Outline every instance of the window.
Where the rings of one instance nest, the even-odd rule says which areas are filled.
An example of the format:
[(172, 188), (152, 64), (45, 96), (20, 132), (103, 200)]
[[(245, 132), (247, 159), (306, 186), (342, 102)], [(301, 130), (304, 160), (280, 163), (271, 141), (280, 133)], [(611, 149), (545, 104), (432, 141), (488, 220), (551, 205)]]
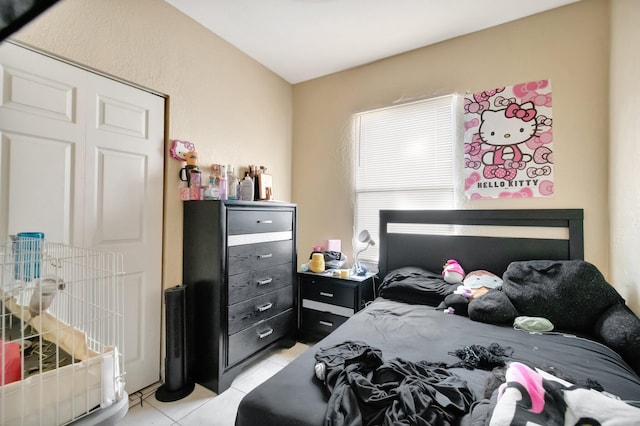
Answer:
[[(456, 130), (456, 95), (448, 95), (359, 113), (354, 116), (355, 144), (355, 216), (354, 220), (356, 236), (364, 229), (368, 229), (374, 240), (379, 242), (379, 209), (448, 209), (454, 207), (454, 150)], [(378, 261), (377, 245), (360, 254), (360, 260)]]

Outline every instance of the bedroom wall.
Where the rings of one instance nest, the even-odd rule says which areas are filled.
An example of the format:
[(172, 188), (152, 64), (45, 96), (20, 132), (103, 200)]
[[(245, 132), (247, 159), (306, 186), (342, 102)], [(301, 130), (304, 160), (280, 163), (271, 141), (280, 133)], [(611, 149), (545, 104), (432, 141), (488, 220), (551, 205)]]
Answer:
[(468, 209), (581, 208), (585, 210), (585, 229), (586, 259), (596, 264), (607, 275), (609, 270), (608, 167), (609, 2), (605, 0), (588, 0), (403, 54), (340, 73), (294, 85), (293, 170), (293, 199), (299, 203), (299, 256), (302, 263), (313, 246), (329, 238), (342, 239), (344, 252), (352, 259), (352, 209), (349, 125), (352, 113), (406, 100), (452, 93), (474, 92), (533, 80), (550, 79), (553, 87), (554, 147), (555, 165), (555, 196), (548, 198), (487, 200), (472, 201), (457, 199), (458, 207)]
[(170, 139), (188, 140), (196, 144), (200, 165), (208, 166), (213, 163), (231, 164), (237, 167), (255, 164), (266, 165), (274, 176), (275, 197), (284, 200), (291, 200), (291, 151), (292, 90), (291, 85), (162, 0), (63, 0), (13, 36), (16, 40), (84, 65), (165, 94), (169, 96), (168, 127), (165, 168), (165, 180), (163, 288), (171, 287), (182, 282), (182, 203), (179, 199), (179, 188), (185, 185), (176, 178), (182, 163), (168, 157)]
[(640, 38), (640, 3), (636, 0), (613, 0), (611, 13), (612, 33), (611, 66), (611, 87), (610, 100), (611, 106), (610, 125), (611, 129), (610, 168), (611, 261), (611, 279), (631, 307), (636, 313), (640, 313), (640, 263), (638, 257), (640, 250), (640, 220), (637, 215), (640, 210), (640, 192), (637, 188), (640, 172), (637, 162), (640, 158), (640, 128), (637, 121), (640, 116), (640, 59), (638, 53), (638, 42)]

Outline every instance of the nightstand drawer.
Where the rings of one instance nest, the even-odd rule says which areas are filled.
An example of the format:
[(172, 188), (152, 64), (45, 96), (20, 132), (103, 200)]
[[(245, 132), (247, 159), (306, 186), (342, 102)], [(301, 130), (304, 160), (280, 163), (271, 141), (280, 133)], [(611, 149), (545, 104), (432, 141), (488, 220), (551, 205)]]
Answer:
[(336, 283), (329, 280), (318, 279), (310, 277), (302, 280), (301, 291), (301, 295), (302, 299), (307, 299), (334, 305), (337, 305), (353, 309), (355, 297), (354, 293), (356, 288), (347, 284)]
[(303, 331), (314, 334), (321, 334), (326, 335), (332, 332), (349, 318), (327, 312), (323, 312), (315, 310), (303, 308), (301, 311), (301, 322), (300, 327)]
[(293, 242), (290, 240), (278, 241), (228, 247), (228, 267), (229, 275), (233, 275), (237, 274), (266, 268), (282, 264), (289, 264), (292, 262), (293, 250)]
[(288, 263), (268, 268), (230, 276), (229, 279), (229, 297), (228, 304), (231, 305), (290, 285), (292, 284), (292, 263)]
[(289, 211), (250, 210), (230, 211), (228, 218), (228, 231), (229, 235), (246, 234), (272, 232), (291, 231), (293, 226), (293, 212)]
[(282, 289), (271, 292), (231, 306), (229, 306), (228, 317), (228, 333), (232, 334), (242, 330), (252, 325), (257, 322), (273, 316), (290, 308), (293, 306), (293, 286), (289, 286)]
[(229, 336), (228, 357), (228, 366), (240, 361), (282, 337), (292, 332), (293, 310), (288, 310), (274, 317), (268, 319), (242, 331)]

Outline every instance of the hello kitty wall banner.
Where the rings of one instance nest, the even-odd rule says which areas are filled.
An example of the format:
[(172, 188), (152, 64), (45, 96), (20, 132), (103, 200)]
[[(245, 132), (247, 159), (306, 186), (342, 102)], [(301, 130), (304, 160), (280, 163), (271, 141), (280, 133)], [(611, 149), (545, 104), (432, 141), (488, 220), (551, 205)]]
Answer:
[(464, 163), (465, 193), (469, 199), (495, 198), (524, 198), (553, 196), (553, 169), (552, 96), (550, 80), (542, 80), (484, 91), (465, 96), (464, 101)]

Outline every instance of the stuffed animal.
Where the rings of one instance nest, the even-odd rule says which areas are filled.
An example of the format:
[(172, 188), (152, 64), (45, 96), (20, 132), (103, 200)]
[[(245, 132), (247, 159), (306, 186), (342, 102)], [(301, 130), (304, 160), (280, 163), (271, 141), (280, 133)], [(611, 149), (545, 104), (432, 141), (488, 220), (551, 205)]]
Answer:
[[(437, 309), (442, 309), (446, 313), (452, 313), (457, 315), (470, 316), (469, 311), (469, 304), (489, 293), (491, 299), (493, 289), (502, 285), (502, 279), (488, 271), (483, 270), (472, 271), (465, 275), (461, 285), (457, 286), (453, 293), (446, 296)], [(503, 292), (498, 292), (500, 296)]]
[(442, 274), (443, 278), (446, 282), (451, 284), (462, 283), (465, 275), (464, 271), (461, 265), (457, 261), (453, 259), (449, 259), (443, 266), (443, 270)]

